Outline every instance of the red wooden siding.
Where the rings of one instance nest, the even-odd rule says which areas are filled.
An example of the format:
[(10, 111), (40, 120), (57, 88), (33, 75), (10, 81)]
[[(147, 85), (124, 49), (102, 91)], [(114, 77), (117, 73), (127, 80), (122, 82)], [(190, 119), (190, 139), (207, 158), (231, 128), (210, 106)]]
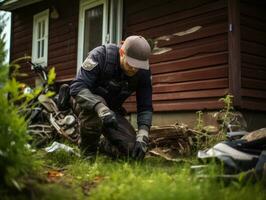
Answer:
[(53, 20), (50, 24), (49, 49), (48, 59), (49, 61), (49, 66), (56, 66), (57, 77), (57, 81), (73, 79), (76, 73), (77, 65), (77, 55), (78, 33), (78, 19), (79, 5), (79, 1), (68, 1), (62, 0), (58, 1), (56, 1), (56, 8), (59, 8), (60, 18), (57, 20)]
[[(188, 0), (184, 1), (168, 0), (145, 0), (141, 1), (129, 0), (124, 0), (123, 38), (135, 34), (140, 34), (147, 38), (155, 39), (167, 35), (171, 40), (158, 40), (157, 46), (171, 48), (172, 50), (160, 55), (153, 55), (150, 60), (153, 77), (153, 103), (155, 111), (166, 111), (212, 109), (219, 109), (223, 104), (217, 100), (230, 91), (235, 97), (235, 105), (239, 108), (259, 110), (266, 110), (266, 3), (262, 1), (242, 0)], [(32, 45), (33, 16), (38, 13), (53, 6), (59, 11), (59, 19), (49, 19), (48, 66), (55, 66), (57, 75), (57, 81), (71, 80), (76, 74), (78, 31), (79, 0), (55, 0), (57, 1), (47, 0), (12, 11), (12, 25), (11, 60), (31, 55)], [(35, 75), (30, 71), (30, 65), (22, 64), (21, 72), (28, 73), (29, 77), (22, 77), (18, 80), (33, 84)], [(131, 96), (125, 104), (129, 111), (136, 111), (135, 97)], [(202, 27), (195, 32), (181, 36), (173, 35), (194, 27)], [(233, 30), (228, 32), (228, 23), (233, 23)]]
[(266, 15), (265, 11), (266, 7), (266, 3), (262, 1), (241, 0), (240, 3), (241, 46), (241, 84), (242, 108), (252, 109), (259, 110), (266, 110)]
[[(57, 77), (57, 81), (69, 79), (73, 78), (76, 72), (76, 61), (77, 47), (78, 17), (79, 1), (68, 1), (67, 3), (63, 0), (56, 0), (51, 5), (51, 1), (46, 1), (19, 9), (13, 12), (12, 25), (12, 37), (11, 60), (17, 59), (22, 57), (26, 55), (30, 56), (32, 51), (32, 45), (33, 15), (38, 13), (53, 6), (58, 10), (59, 14), (59, 19), (49, 19), (49, 28), (48, 51), (48, 66), (54, 66), (56, 69)], [(21, 71), (30, 75), (19, 80), (33, 85), (35, 76), (30, 70), (30, 66), (22, 63)]]
[[(12, 13), (11, 45), (10, 51), (11, 57), (11, 61), (13, 61), (16, 59), (21, 58), (25, 56), (31, 56), (32, 42), (32, 31), (33, 19), (31, 14), (29, 14), (30, 10), (28, 6), (24, 8)], [(24, 61), (20, 62), (21, 66), (20, 72), (28, 74), (28, 76), (26, 77), (20, 77), (19, 80), (33, 85), (34, 81), (35, 74), (30, 71), (30, 67), (29, 65), (25, 65), (25, 61), (23, 60)]]
[[(153, 103), (155, 111), (195, 110), (202, 109), (217, 109), (223, 105), (217, 100), (224, 96), (228, 91), (228, 51), (227, 30), (228, 24), (227, 2), (224, 0), (208, 0), (192, 1), (194, 0), (180, 1), (173, 0), (165, 1), (158, 0), (150, 1), (137, 1), (129, 0), (125, 2), (125, 18), (124, 33), (125, 37), (129, 35), (140, 34), (147, 38), (154, 39), (166, 35), (170, 35), (179, 32), (184, 31), (197, 26), (203, 27), (196, 32), (183, 36), (174, 36), (168, 41), (158, 41), (158, 47), (168, 47), (173, 49), (165, 54), (152, 56), (150, 61), (153, 78)], [(125, 104), (128, 110), (135, 111), (135, 97), (131, 96)]]

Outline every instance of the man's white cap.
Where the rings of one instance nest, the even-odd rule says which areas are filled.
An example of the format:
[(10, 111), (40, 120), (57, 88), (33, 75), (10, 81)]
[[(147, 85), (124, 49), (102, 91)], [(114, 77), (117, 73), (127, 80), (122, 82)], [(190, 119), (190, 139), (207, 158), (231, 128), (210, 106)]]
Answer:
[(122, 48), (125, 54), (126, 60), (130, 66), (134, 67), (135, 68), (148, 70), (149, 68), (149, 57), (151, 53), (151, 48), (149, 44), (145, 38), (141, 36), (131, 36), (127, 37), (123, 44), (121, 48)]

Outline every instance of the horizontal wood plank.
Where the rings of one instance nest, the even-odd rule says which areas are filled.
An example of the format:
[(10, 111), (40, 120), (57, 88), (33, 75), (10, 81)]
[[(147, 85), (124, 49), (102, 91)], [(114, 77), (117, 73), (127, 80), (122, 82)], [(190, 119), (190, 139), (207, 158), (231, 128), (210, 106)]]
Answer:
[(259, 18), (248, 16), (242, 13), (240, 13), (240, 24), (250, 28), (252, 28), (262, 31), (266, 31), (265, 22), (259, 19)]
[(245, 63), (252, 64), (260, 66), (264, 66), (265, 68), (266, 64), (266, 57), (257, 56), (244, 53), (242, 53), (241, 56), (242, 62)]
[(225, 40), (220, 40), (222, 41), (208, 42), (207, 44), (195, 46), (190, 47), (181, 49), (174, 49), (166, 53), (160, 55), (152, 56), (150, 60), (151, 64), (153, 63), (157, 63), (167, 61), (181, 59), (190, 58), (194, 56), (201, 56), (207, 54), (223, 52), (227, 51), (227, 41)]
[(75, 77), (75, 75), (74, 74), (66, 75), (64, 74), (60, 76), (55, 80), (58, 82), (70, 81), (74, 79)]
[(171, 61), (154, 64), (151, 65), (151, 70), (153, 75), (164, 73), (166, 73), (180, 71), (192, 69), (201, 68), (211, 66), (227, 64), (228, 60), (228, 53), (226, 52), (222, 52), (220, 53), (210, 54), (202, 56), (197, 56), (185, 59), (181, 59), (176, 61)]
[(49, 49), (52, 51), (56, 51), (61, 50), (61, 49), (70, 47), (75, 46), (77, 49), (77, 38), (72, 38), (65, 41), (66, 42), (52, 43), (50, 41), (49, 45)]
[(248, 88), (262, 90), (266, 90), (266, 81), (262, 80), (253, 79), (247, 78), (242, 77), (241, 82), (242, 88)]
[(228, 88), (228, 79), (224, 78), (220, 79), (214, 79), (199, 81), (194, 81), (177, 83), (169, 84), (160, 83), (153, 85), (153, 92), (154, 94), (159, 93), (176, 92), (179, 91), (187, 91), (198, 90), (211, 89)]
[(211, 67), (186, 71), (170, 73), (157, 75), (154, 75), (152, 80), (154, 84), (159, 83), (173, 83), (189, 81), (202, 80), (218, 78), (226, 78), (228, 75), (228, 67), (227, 65), (223, 65), (221, 66)]
[[(227, 93), (228, 95), (228, 89), (212, 89), (214, 90), (209, 90), (191, 91), (173, 92), (157, 94), (153, 94), (152, 97), (153, 101), (166, 100), (172, 100), (189, 99), (197, 99), (204, 98), (217, 97), (221, 97), (226, 95)], [(127, 99), (127, 102), (135, 102), (135, 97), (132, 97), (132, 96)]]
[(180, 49), (204, 44), (210, 42), (222, 40), (227, 40), (227, 32), (226, 27), (227, 29), (227, 24), (225, 23), (218, 24), (220, 23), (216, 24), (204, 27), (193, 33), (181, 36), (174, 36), (174, 37), (170, 35), (170, 39), (168, 40), (157, 40), (157, 46), (160, 47), (173, 47), (176, 49)]
[[(211, 3), (205, 4), (199, 7), (194, 7), (190, 9), (182, 11), (183, 12), (177, 12), (170, 14), (164, 15), (159, 17), (155, 16), (157, 17), (155, 19), (151, 19), (147, 21), (141, 22), (143, 23), (139, 22), (137, 24), (131, 25), (130, 24), (126, 27), (126, 31), (129, 32), (138, 32), (142, 30), (148, 29), (152, 27), (156, 27), (169, 23), (176, 21), (186, 20), (188, 18), (194, 17), (202, 14), (221, 9), (226, 7), (225, 2), (226, 1), (220, 0), (219, 1), (215, 1)], [(130, 13), (126, 13), (129, 15), (130, 17)]]
[(242, 77), (254, 79), (259, 80), (265, 80), (266, 82), (266, 66), (264, 70), (258, 70), (260, 69), (255, 70), (251, 68), (242, 67), (241, 72), (242, 73)]
[(257, 3), (260, 1), (255, 1), (245, 2), (241, 1), (240, 6), (240, 13), (242, 13), (250, 17), (258, 18), (262, 20), (266, 21), (266, 17), (265, 12), (266, 6), (263, 2), (263, 0), (261, 4), (258, 5)]
[(73, 32), (69, 32), (71, 33), (66, 33), (62, 35), (56, 37), (50, 38), (49, 37), (49, 42), (55, 44), (55, 43), (64, 42), (67, 40), (69, 40), (76, 37), (76, 34)]
[(245, 25), (241, 25), (241, 39), (248, 41), (255, 42), (255, 43), (264, 44), (262, 45), (266, 46), (266, 32), (264, 31), (258, 30), (244, 26)]
[(213, 24), (224, 22), (227, 20), (227, 16), (225, 11), (221, 9), (221, 11), (211, 14), (211, 18), (209, 13), (204, 15), (200, 17), (197, 17), (177, 23), (177, 22), (168, 23), (161, 26), (156, 27), (140, 31), (137, 32), (137, 33), (147, 37), (155, 38), (158, 37), (165, 35), (173, 34), (182, 31), (184, 31), (191, 28), (199, 25), (203, 27)]
[(73, 54), (75, 54), (77, 49), (76, 50), (76, 46), (65, 46), (67, 47), (60, 49), (62, 50), (50, 50), (48, 53), (50, 63), (55, 59), (56, 59), (62, 56)]
[(244, 98), (243, 96), (242, 101), (241, 108), (250, 110), (261, 111), (266, 111), (266, 103), (265, 99), (249, 98)]
[[(143, 9), (143, 2), (139, 3), (135, 1), (137, 5), (135, 6), (139, 5), (139, 9), (138, 12), (137, 12), (130, 14), (127, 20), (129, 25), (140, 23), (146, 21), (152, 20), (152, 19), (171, 14), (171, 13), (178, 12), (182, 12), (183, 10), (190, 9), (194, 7), (197, 7), (209, 1), (207, 0), (200, 0), (196, 1), (190, 0), (186, 0), (188, 1), (184, 1), (181, 3), (178, 1), (170, 1), (162, 2), (161, 0), (161, 4), (158, 4), (151, 7), (147, 7), (146, 9)], [(131, 8), (126, 8), (126, 10), (130, 9)], [(147, 1), (147, 5), (149, 4)]]
[(72, 53), (68, 55), (63, 55), (59, 57), (51, 58), (49, 61), (49, 63), (61, 63), (66, 61), (67, 60), (75, 60), (76, 58), (76, 54), (74, 53)]
[[(154, 112), (163, 111), (173, 111), (192, 110), (196, 110), (194, 111), (208, 109), (210, 110), (215, 109), (220, 109), (223, 107), (223, 103), (217, 99), (212, 99), (214, 100), (208, 99), (204, 100), (198, 100), (194, 101), (190, 100), (185, 101), (167, 102), (154, 102), (153, 104)], [(127, 111), (130, 112), (136, 112), (136, 104), (134, 103), (125, 103), (124, 105)]]
[(264, 90), (245, 89), (241, 89), (241, 96), (250, 97), (252, 97), (262, 99), (266, 99), (266, 90), (262, 91)]
[(244, 53), (253, 55), (257, 56), (264, 57), (266, 58), (266, 46), (263, 45), (258, 43), (246, 41), (244, 40), (242, 40), (241, 43), (241, 52)]
[(61, 73), (63, 73), (61, 72), (65, 70), (67, 71), (72, 70), (76, 70), (77, 67), (76, 60), (67, 60), (67, 61), (55, 64), (50, 63), (52, 64), (48, 65), (51, 67), (55, 67), (58, 72)]

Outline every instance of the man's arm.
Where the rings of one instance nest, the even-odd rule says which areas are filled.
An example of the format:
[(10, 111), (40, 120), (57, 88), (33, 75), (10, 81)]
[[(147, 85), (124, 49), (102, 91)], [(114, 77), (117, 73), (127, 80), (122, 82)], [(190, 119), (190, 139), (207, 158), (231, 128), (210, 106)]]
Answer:
[(97, 103), (101, 102), (102, 99), (98, 96), (93, 94), (92, 92), (95, 87), (97, 87), (97, 81), (100, 75), (101, 68), (103, 67), (104, 63), (104, 57), (102, 51), (103, 51), (103, 47), (97, 47), (89, 53), (88, 57), (86, 58), (81, 67), (76, 78), (72, 83), (70, 87), (70, 94), (75, 97), (80, 106), (84, 109), (90, 110), (94, 108)]
[(150, 70), (148, 71), (144, 71), (140, 79), (140, 83), (138, 85), (137, 91), (136, 91), (137, 111), (137, 119), (138, 129), (142, 129), (142, 127), (149, 130), (152, 122), (152, 114), (153, 110), (152, 101), (152, 89), (151, 74)]
[(152, 104), (152, 90), (151, 75), (150, 71), (144, 71), (146, 72), (141, 75), (144, 75), (140, 78), (141, 82), (140, 84), (139, 82), (138, 88), (136, 92), (137, 106), (137, 117), (138, 131), (134, 148), (132, 155), (132, 157), (138, 160), (142, 160), (145, 156), (145, 154), (148, 148), (148, 144), (149, 140), (148, 141), (150, 127), (152, 122), (152, 113), (153, 109)]
[(105, 56), (103, 52), (105, 50), (103, 46), (96, 48), (90, 52), (88, 56), (83, 63), (81, 68), (76, 78), (71, 85), (71, 95), (74, 96), (76, 101), (82, 109), (86, 110), (95, 111), (100, 118), (104, 126), (108, 127), (117, 128), (117, 123), (116, 118), (114, 112), (107, 107), (103, 98), (97, 95), (93, 94), (93, 90), (98, 87), (97, 82), (99, 78), (101, 70), (105, 64)]

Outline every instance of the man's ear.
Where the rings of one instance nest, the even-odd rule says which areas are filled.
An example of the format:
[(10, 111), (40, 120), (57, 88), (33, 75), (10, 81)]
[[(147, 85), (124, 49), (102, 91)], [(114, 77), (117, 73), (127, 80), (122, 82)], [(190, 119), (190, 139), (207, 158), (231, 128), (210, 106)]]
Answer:
[(124, 52), (122, 48), (120, 48), (119, 51), (120, 56), (122, 57), (124, 54)]

